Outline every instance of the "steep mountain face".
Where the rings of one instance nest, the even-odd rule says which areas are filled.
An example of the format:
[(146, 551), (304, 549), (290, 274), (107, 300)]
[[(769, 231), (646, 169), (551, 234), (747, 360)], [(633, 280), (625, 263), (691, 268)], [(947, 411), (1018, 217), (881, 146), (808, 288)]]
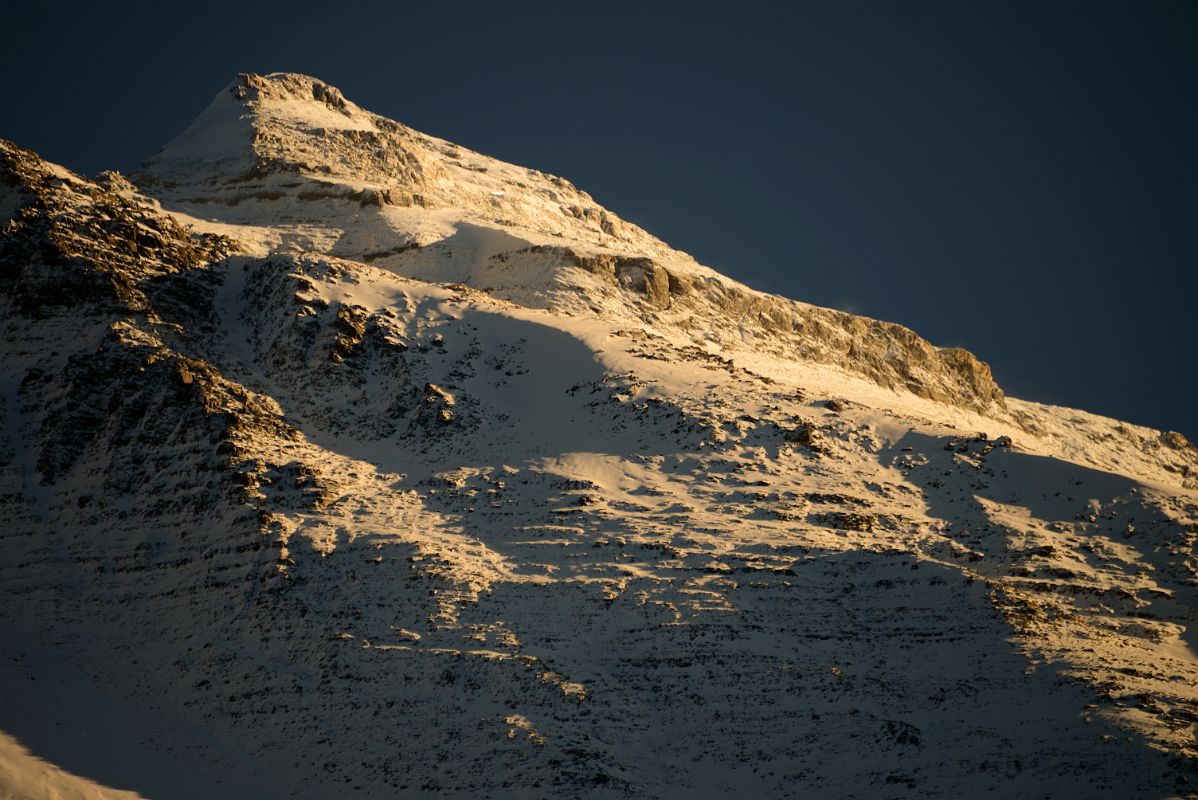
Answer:
[(1179, 435), (1004, 397), (984, 364), (962, 350), (936, 348), (905, 328), (758, 293), (704, 267), (600, 206), (565, 180), (487, 158), (360, 109), (334, 88), (302, 75), (240, 75), (189, 128), (129, 179), (111, 172), (89, 181), (12, 144), (0, 144), (0, 321), (3, 327), (0, 600), (5, 640), (0, 701), (0, 787), (14, 796), (283, 797), (1063, 796), (1164, 798), (1193, 792), (1198, 714), (1198, 451)]

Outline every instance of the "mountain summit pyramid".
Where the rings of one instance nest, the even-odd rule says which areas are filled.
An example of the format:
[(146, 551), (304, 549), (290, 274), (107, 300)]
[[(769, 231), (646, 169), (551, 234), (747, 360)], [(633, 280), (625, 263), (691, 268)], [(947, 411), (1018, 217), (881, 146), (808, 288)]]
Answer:
[(0, 634), (0, 792), (19, 797), (675, 797), (1182, 796), (1198, 785), (1198, 451), (1180, 435), (1004, 396), (985, 365), (965, 350), (935, 347), (906, 328), (757, 292), (707, 268), (606, 209), (565, 179), (494, 160), (363, 110), (319, 79), (281, 73), (238, 76), (188, 128), (131, 175), (82, 176), (0, 141), (0, 411)]
[(902, 328), (760, 294), (718, 275), (602, 207), (565, 179), (500, 162), (412, 130), (353, 105), (338, 90), (306, 76), (277, 74), (268, 76), (243, 75), (221, 93), (191, 127), (147, 163), (134, 180), (154, 196), (201, 218), (264, 229), (253, 244), (261, 252), (316, 252), (366, 262), (405, 276), (440, 282), (458, 281), (521, 305), (551, 308), (643, 325), (644, 313), (657, 313), (670, 328), (699, 327), (695, 342), (847, 365), (886, 386), (900, 386), (921, 395), (984, 410), (1003, 402), (987, 368), (962, 350), (934, 348)]

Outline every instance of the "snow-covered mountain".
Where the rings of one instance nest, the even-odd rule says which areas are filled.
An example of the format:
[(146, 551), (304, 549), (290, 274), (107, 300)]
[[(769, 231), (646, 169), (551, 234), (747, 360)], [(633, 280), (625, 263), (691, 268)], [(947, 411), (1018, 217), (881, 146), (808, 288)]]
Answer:
[(83, 178), (11, 143), (0, 143), (0, 323), (3, 327), (0, 530), (0, 796), (31, 797), (1129, 797), (1184, 796), (1198, 786), (1198, 451), (1180, 435), (1006, 397), (973, 354), (933, 346), (906, 328), (756, 292), (705, 267), (606, 209), (564, 179), (497, 161), (362, 110), (323, 82), (294, 74), (242, 74), (189, 127), (134, 174)]

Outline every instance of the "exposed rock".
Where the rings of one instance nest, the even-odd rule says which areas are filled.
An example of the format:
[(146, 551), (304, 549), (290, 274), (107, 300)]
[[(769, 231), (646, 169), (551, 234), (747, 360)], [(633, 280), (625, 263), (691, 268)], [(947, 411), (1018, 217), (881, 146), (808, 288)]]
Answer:
[(228, 253), (231, 244), (221, 236), (193, 236), (168, 215), (156, 212), (42, 161), (37, 155), (0, 139), (0, 182), (8, 188), (18, 203), (0, 231), (0, 290), (20, 286), (20, 291), (12, 295), (16, 312), (35, 316), (56, 308), (91, 302), (131, 310), (146, 310), (147, 304), (142, 285), (147, 278), (198, 268)]
[(871, 532), (874, 528), (876, 519), (873, 515), (855, 512), (829, 511), (815, 515), (815, 519), (820, 523), (836, 529), (863, 532)]
[(817, 455), (829, 454), (830, 450), (823, 435), (818, 426), (811, 422), (803, 422), (787, 432), (784, 437), (785, 441), (799, 445), (809, 449), (813, 453)]
[(349, 305), (340, 305), (336, 313), (336, 324), (337, 336), (334, 342), (330, 355), (331, 360), (335, 363), (340, 363), (352, 355), (365, 338), (368, 315), (365, 309), (359, 306)]
[(1179, 450), (1193, 449), (1193, 445), (1180, 433), (1173, 431), (1168, 431), (1161, 434), (1161, 443), (1170, 449)]

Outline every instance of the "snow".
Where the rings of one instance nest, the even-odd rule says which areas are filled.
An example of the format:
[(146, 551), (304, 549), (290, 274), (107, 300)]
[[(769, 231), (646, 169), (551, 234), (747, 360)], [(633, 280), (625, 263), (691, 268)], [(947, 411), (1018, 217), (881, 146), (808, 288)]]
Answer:
[[(23, 623), (7, 632), (0, 692), (0, 788), (40, 796), (398, 797), (987, 796), (1166, 797), (1195, 775), (1197, 456), (1162, 444), (1161, 433), (1082, 412), (987, 394), (987, 371), (954, 361), (906, 330), (750, 291), (608, 213), (567, 182), (485, 157), (374, 117), (311, 77), (279, 74), (240, 78), (124, 192), (147, 230), (169, 218), (230, 239), (232, 256), (139, 283), (153, 314), (77, 302), (35, 317), (13, 311), (22, 295), (5, 296), (1, 506), (9, 523), (0, 557), (0, 612)], [(91, 187), (73, 175), (60, 202), (85, 221)], [(108, 751), (64, 734), (96, 718)], [(422, 195), (424, 202), (374, 204), (365, 189)]]
[(252, 116), (245, 113), (226, 87), (194, 121), (184, 132), (164, 146), (156, 158), (162, 160), (181, 160), (187, 162), (215, 163), (235, 174), (251, 166), (249, 155), (254, 133)]

